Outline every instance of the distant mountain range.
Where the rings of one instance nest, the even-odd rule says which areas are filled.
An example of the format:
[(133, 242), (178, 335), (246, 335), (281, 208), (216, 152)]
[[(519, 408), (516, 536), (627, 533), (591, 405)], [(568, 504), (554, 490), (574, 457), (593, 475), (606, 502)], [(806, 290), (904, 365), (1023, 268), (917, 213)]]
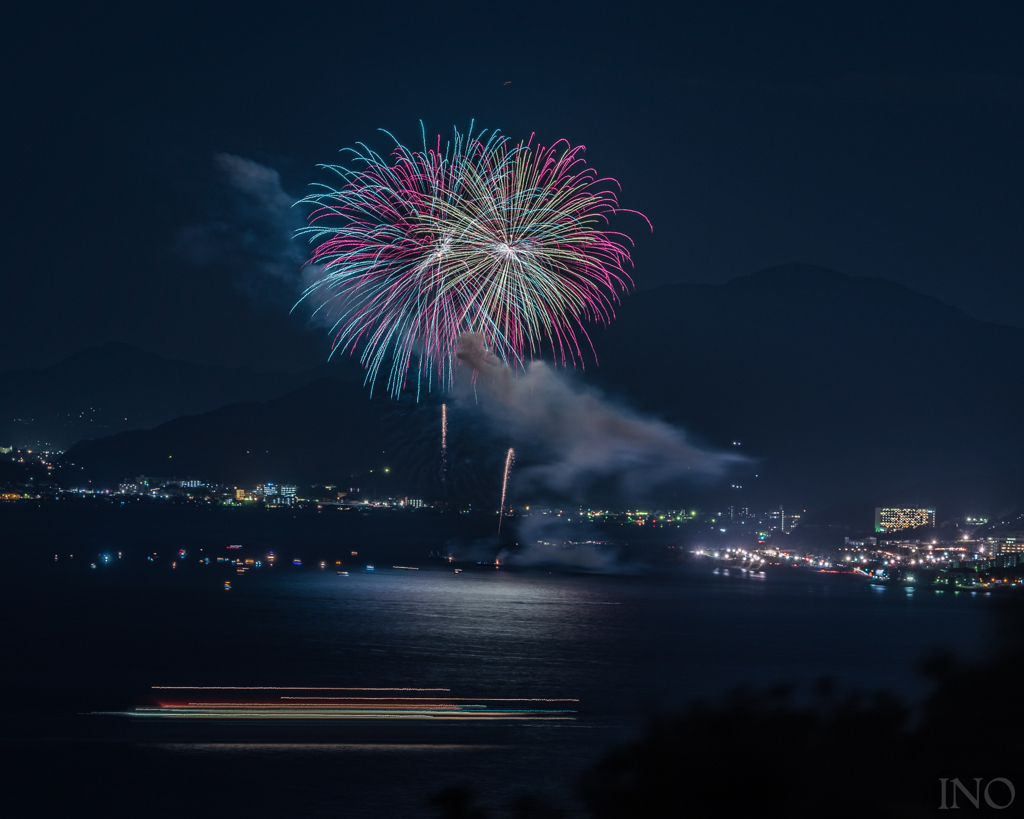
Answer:
[(273, 480), (280, 483), (308, 481), (312, 478), (341, 479), (376, 467), (385, 453), (381, 442), (387, 438), (383, 421), (391, 410), (384, 399), (369, 400), (361, 383), (324, 377), (271, 401), (232, 404), (204, 414), (182, 416), (150, 430), (127, 431), (105, 438), (81, 441), (69, 450), (61, 461), (58, 478), (69, 482), (88, 480), (108, 486), (138, 475), (189, 478), (246, 485)]
[(1024, 462), (1021, 408), (1024, 404), (1024, 330), (981, 322), (939, 301), (883, 279), (851, 277), (812, 265), (785, 265), (719, 285), (673, 285), (636, 293), (624, 301), (615, 323), (594, 338), (601, 365), (594, 375), (608, 390), (679, 423), (720, 448), (734, 448), (760, 459), (756, 479), (746, 478), (737, 500), (816, 505), (892, 496), (907, 486), (1018, 469)]
[[(737, 451), (756, 460), (718, 499), (738, 506), (783, 503), (790, 508), (905, 499), (910, 486), (921, 503), (929, 503), (927, 486), (941, 484), (947, 499), (980, 476), (1017, 470), (1024, 461), (1020, 416), (1024, 398), (1024, 330), (980, 322), (945, 304), (882, 279), (852, 277), (809, 265), (786, 265), (718, 285), (672, 285), (636, 293), (624, 299), (614, 324), (591, 334), (599, 362), (576, 377), (640, 409), (681, 425), (708, 446)], [(78, 473), (109, 481), (152, 472), (171, 459), (176, 473), (229, 481), (264, 479), (272, 465), (281, 480), (308, 480), (370, 468), (378, 449), (387, 455), (374, 469), (409, 447), (401, 441), (434, 436), (434, 411), (404, 409), (401, 424), (380, 422), (399, 408), (370, 398), (360, 385), (327, 379), (262, 403), (231, 406), (136, 432), (79, 444), (66, 454)], [(189, 387), (210, 406), (228, 390), (211, 372), (209, 392)], [(1015, 494), (996, 479), (1004, 506)], [(267, 379), (261, 388), (270, 392), (288, 385)], [(153, 381), (142, 386), (143, 397), (155, 394)], [(249, 376), (236, 380), (236, 391), (253, 382)]]
[(351, 373), (344, 365), (319, 368), (299, 374), (260, 373), (246, 368), (226, 368), (166, 359), (125, 344), (112, 343), (79, 352), (55, 365), (41, 369), (24, 369), (0, 373), (0, 445), (63, 449), (82, 439), (107, 436), (126, 430), (147, 429), (182, 415), (204, 413), (233, 402), (270, 400), (332, 373)]

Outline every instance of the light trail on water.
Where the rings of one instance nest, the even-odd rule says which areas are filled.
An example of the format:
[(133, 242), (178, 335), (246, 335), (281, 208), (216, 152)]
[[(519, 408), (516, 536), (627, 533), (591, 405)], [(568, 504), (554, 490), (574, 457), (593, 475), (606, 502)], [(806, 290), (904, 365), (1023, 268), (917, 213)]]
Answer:
[[(556, 706), (579, 702), (578, 698), (532, 697), (496, 697), (406, 696), (406, 692), (451, 692), (448, 688), (395, 687), (257, 686), (151, 686), (152, 691), (184, 693), (183, 701), (160, 701), (123, 712), (96, 712), (138, 718), (215, 719), (282, 719), (327, 720), (349, 719), (362, 720), (397, 719), (493, 721), (498, 720), (575, 720), (576, 709)], [(225, 692), (223, 701), (187, 700), (188, 691)], [(315, 692), (319, 691), (354, 692), (350, 695), (329, 696), (320, 694), (297, 695), (274, 692)], [(230, 691), (265, 692), (242, 700), (231, 699)], [(389, 696), (381, 696), (386, 692), (397, 692)], [(556, 707), (543, 707), (550, 703)]]

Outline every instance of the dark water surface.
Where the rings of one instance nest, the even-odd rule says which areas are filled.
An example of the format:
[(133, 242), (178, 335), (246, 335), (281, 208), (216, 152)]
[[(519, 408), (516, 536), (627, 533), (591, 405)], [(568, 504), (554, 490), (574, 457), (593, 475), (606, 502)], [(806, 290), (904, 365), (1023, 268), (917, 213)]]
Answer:
[[(988, 649), (992, 601), (981, 595), (871, 585), (858, 578), (836, 575), (719, 573), (709, 563), (651, 576), (590, 576), (474, 569), (460, 573), (425, 565), (419, 571), (350, 569), (348, 578), (331, 569), (285, 565), (237, 576), (214, 566), (172, 571), (167, 564), (128, 571), (118, 566), (2, 574), (6, 705), (2, 733), (8, 783), (35, 795), (40, 807), (59, 809), (87, 802), (102, 804), (110, 815), (144, 815), (391, 816), (430, 816), (425, 798), (452, 784), (470, 784), (484, 803), (501, 807), (528, 791), (568, 805), (573, 779), (606, 750), (636, 734), (650, 716), (680, 709), (695, 698), (715, 698), (738, 686), (758, 688), (791, 681), (802, 691), (824, 674), (834, 675), (842, 688), (889, 689), (912, 701), (928, 691), (915, 666), (932, 647), (946, 647), (965, 658)], [(326, 724), (160, 721), (90, 715), (84, 712), (123, 710), (145, 702), (153, 686), (293, 686), (449, 688), (453, 697), (579, 697), (575, 721), (498, 723), (335, 722)]]

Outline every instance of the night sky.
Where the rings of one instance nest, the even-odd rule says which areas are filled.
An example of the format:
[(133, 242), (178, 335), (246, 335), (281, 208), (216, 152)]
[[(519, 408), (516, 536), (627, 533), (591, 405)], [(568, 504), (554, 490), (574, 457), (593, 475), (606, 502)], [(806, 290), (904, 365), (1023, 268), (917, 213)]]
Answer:
[(406, 143), (418, 142), (420, 119), (432, 135), (470, 124), (548, 143), (562, 137), (586, 145), (589, 163), (623, 183), (622, 205), (649, 215), (655, 233), (627, 224), (637, 242), (635, 280), (640, 289), (668, 282), (720, 282), (795, 260), (900, 282), (983, 319), (1024, 327), (1024, 153), (1024, 6), (1018, 3), (750, 3), (656, 4), (591, 2), (575, 4), (209, 4), (185, 10), (176, 5), (26, 6), (3, 17), (4, 203), (0, 343), (5, 368), (46, 365), (90, 345), (116, 339), (171, 357), (276, 370), (303, 370), (327, 358), (328, 338), (301, 314), (287, 315), (296, 298), (303, 248), (288, 239), (301, 214), (287, 206), (326, 176), (315, 164), (339, 161), (338, 150), (360, 141), (388, 151), (385, 127)]

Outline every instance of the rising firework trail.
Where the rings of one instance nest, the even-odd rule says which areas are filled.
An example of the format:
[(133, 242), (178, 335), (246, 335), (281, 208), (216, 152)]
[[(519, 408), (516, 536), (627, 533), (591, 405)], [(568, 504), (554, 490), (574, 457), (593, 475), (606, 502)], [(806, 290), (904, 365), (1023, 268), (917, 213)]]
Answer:
[(446, 482), (447, 472), (447, 432), (448, 428), (447, 405), (443, 403), (441, 406), (441, 478), (442, 482)]
[(540, 354), (546, 345), (561, 364), (583, 363), (583, 349), (591, 347), (584, 323), (607, 324), (614, 316), (614, 305), (630, 286), (628, 236), (608, 230), (609, 218), (624, 211), (618, 205), (616, 180), (599, 178), (582, 157), (585, 148), (561, 140), (546, 148), (530, 140), (516, 143), (497, 132), (473, 134), (472, 124), (468, 133), (428, 145), (424, 130), (422, 150), (411, 150), (397, 142), (388, 160), (361, 144), (358, 149), (348, 149), (352, 167), (324, 166), (341, 178), (337, 188), (325, 185), (301, 202), (314, 206), (308, 226), (298, 231), (316, 246), (309, 261), (313, 279), (300, 300), (316, 304), (315, 313), (327, 318), (333, 334), (332, 352), (359, 353), (372, 389), (383, 367), (390, 393), (397, 397), (415, 370), (416, 390), (451, 387), (458, 339), (464, 333), (480, 334), (489, 350), (515, 369)]
[(514, 449), (510, 447), (507, 452), (505, 463), (503, 478), (501, 502), (501, 507), (499, 513), (498, 533), (500, 534), (501, 525), (504, 512), (509, 477), (511, 468), (514, 462)]

